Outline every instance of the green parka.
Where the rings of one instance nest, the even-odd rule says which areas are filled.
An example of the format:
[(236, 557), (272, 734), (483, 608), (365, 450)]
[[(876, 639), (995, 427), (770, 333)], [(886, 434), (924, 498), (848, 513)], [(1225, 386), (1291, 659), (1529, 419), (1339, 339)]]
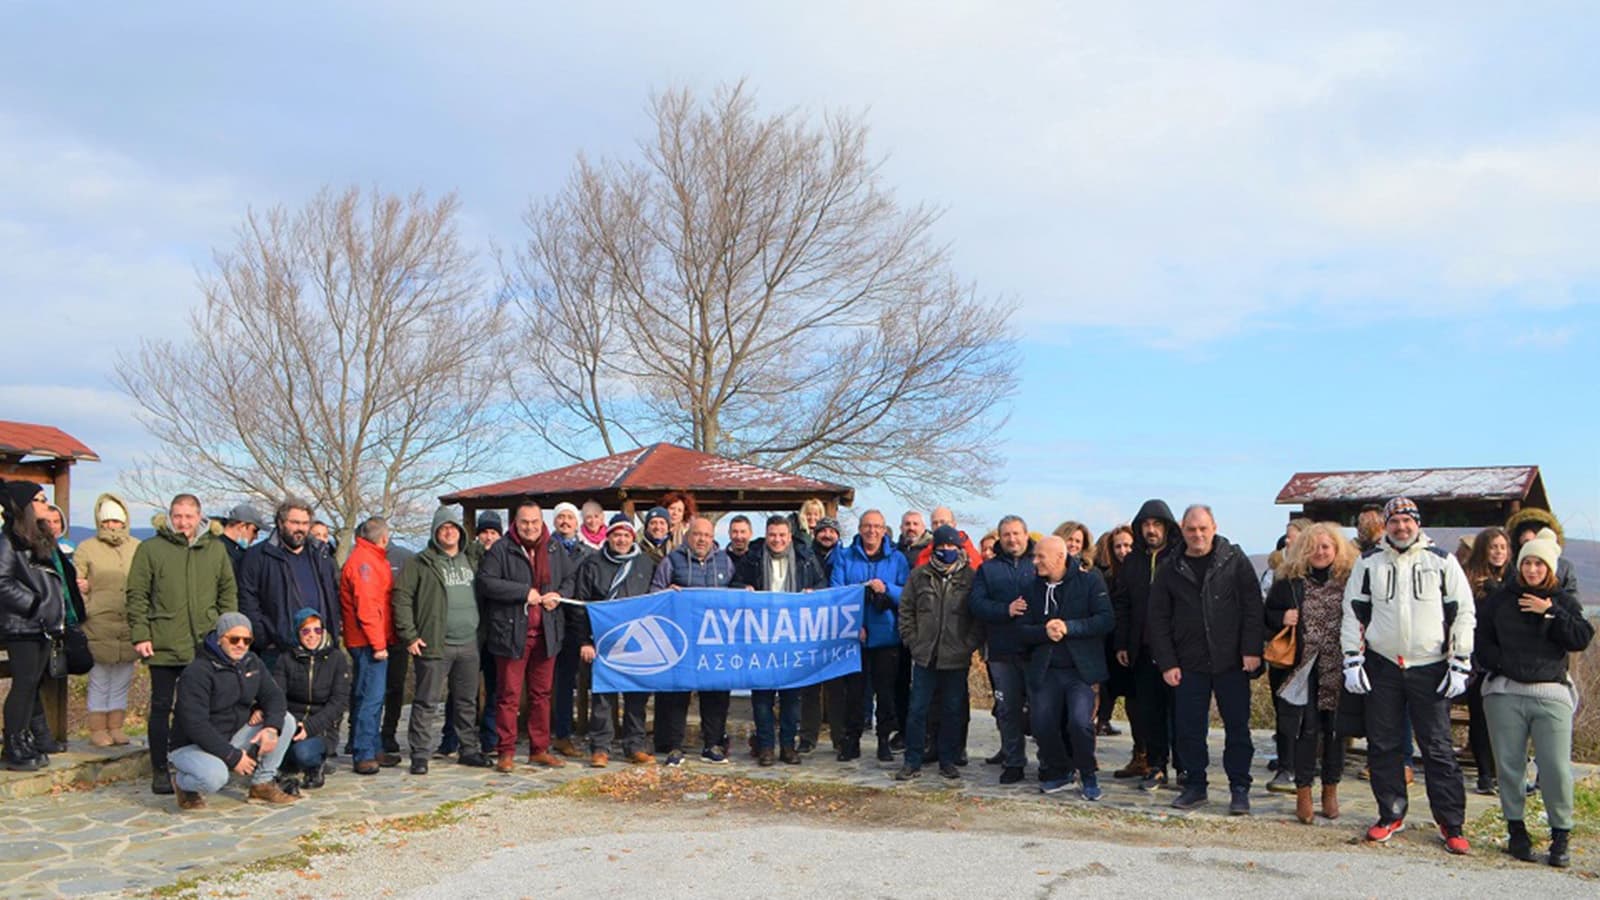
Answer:
[(146, 661), (152, 665), (181, 666), (194, 660), (195, 651), (223, 613), (237, 611), (237, 591), (232, 565), (221, 538), (222, 525), (214, 520), (201, 520), (198, 536), (191, 542), (171, 529), (164, 513), (151, 519), (158, 535), (139, 544), (133, 556), (126, 587), (126, 610), (131, 644), (152, 641), (155, 654)]

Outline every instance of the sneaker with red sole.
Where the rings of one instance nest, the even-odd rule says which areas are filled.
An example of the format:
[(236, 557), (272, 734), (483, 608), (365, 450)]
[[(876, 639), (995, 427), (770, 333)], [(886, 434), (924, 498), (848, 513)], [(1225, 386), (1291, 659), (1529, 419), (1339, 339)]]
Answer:
[(1440, 833), (1448, 852), (1455, 855), (1470, 855), (1469, 841), (1463, 836), (1460, 826), (1440, 826)]
[(1390, 822), (1380, 821), (1367, 830), (1365, 837), (1367, 841), (1380, 843), (1387, 842), (1392, 836), (1404, 830), (1404, 823), (1402, 819)]

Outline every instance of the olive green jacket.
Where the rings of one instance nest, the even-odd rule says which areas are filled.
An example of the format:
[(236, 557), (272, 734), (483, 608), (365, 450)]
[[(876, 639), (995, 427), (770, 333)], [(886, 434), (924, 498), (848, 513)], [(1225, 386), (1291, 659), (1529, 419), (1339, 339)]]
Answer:
[(134, 553), (126, 585), (126, 611), (131, 643), (152, 642), (155, 654), (146, 661), (152, 665), (181, 666), (193, 660), (196, 648), (223, 613), (237, 611), (237, 590), (232, 565), (221, 538), (221, 523), (202, 519), (198, 537), (192, 542), (170, 529), (164, 513), (151, 520), (158, 535), (141, 543)]

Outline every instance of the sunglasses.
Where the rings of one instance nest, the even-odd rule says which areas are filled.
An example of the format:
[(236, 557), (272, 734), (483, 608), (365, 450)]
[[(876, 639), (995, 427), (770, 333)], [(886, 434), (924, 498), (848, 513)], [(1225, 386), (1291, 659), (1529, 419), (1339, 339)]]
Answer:
[(319, 626), (312, 626), (299, 629), (299, 634), (304, 635), (320, 635), (324, 633), (324, 628)]
[(226, 635), (222, 638), (231, 645), (249, 647), (253, 642), (253, 637), (249, 636), (242, 636)]

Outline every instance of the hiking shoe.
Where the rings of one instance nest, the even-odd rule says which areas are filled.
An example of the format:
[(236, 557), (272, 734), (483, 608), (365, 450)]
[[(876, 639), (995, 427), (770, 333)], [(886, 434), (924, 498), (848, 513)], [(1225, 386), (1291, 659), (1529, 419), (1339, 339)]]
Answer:
[(1140, 780), (1139, 786), (1142, 791), (1151, 792), (1168, 785), (1167, 772), (1163, 769), (1150, 769)]
[(1448, 852), (1455, 855), (1470, 855), (1470, 844), (1463, 834), (1460, 826), (1440, 826), (1440, 833)]
[(967, 767), (970, 762), (968, 754), (963, 750), (958, 756), (954, 764), (959, 767)]
[(1274, 793), (1296, 793), (1296, 787), (1292, 774), (1285, 768), (1280, 767), (1266, 786), (1267, 791)]
[(728, 763), (728, 759), (726, 754), (721, 747), (714, 746), (704, 748), (700, 755), (700, 760), (706, 763), (719, 765)]
[(769, 767), (774, 765), (776, 759), (774, 750), (771, 748), (763, 748), (757, 751), (756, 759), (759, 766), (765, 767)]
[(178, 808), (184, 811), (191, 811), (205, 809), (207, 805), (203, 796), (199, 793), (175, 789)]
[(1365, 839), (1370, 842), (1382, 843), (1386, 842), (1394, 835), (1404, 830), (1403, 820), (1388, 821), (1380, 821), (1368, 829), (1365, 835)]
[(1143, 751), (1136, 751), (1127, 765), (1112, 772), (1114, 778), (1121, 779), (1142, 778), (1151, 772), (1146, 755)]
[(1527, 862), (1535, 862), (1535, 857), (1532, 847), (1531, 837), (1527, 831), (1523, 821), (1507, 821), (1508, 837), (1507, 852), (1516, 859)]
[(1169, 804), (1172, 808), (1185, 811), (1192, 810), (1204, 805), (1208, 802), (1207, 788), (1202, 785), (1184, 787), (1178, 797)]
[(1059, 778), (1042, 781), (1039, 788), (1041, 793), (1048, 794), (1055, 794), (1068, 790), (1074, 782), (1072, 778)]
[(901, 781), (907, 781), (920, 778), (921, 774), (920, 767), (903, 766), (893, 774), (894, 780)]
[(413, 775), (426, 775), (429, 771), (429, 760), (425, 757), (418, 757), (413, 759), (410, 765), (409, 773)]
[(558, 754), (563, 757), (570, 759), (583, 759), (583, 753), (570, 738), (561, 738), (554, 741), (550, 748), (551, 752)]
[(850, 762), (860, 758), (860, 745), (858, 741), (847, 741), (837, 749), (836, 758), (838, 762)]
[(609, 756), (606, 752), (600, 751), (590, 754), (588, 766), (592, 768), (606, 768), (609, 763)]
[(477, 753), (462, 753), (458, 755), (457, 764), (470, 767), (483, 768), (489, 768), (496, 765), (480, 752)]
[(1251, 814), (1251, 809), (1248, 788), (1232, 788), (1230, 792), (1229, 816), (1247, 816)]
[(375, 759), (367, 759), (356, 761), (353, 765), (353, 769), (356, 774), (363, 775), (374, 775), (378, 773), (380, 769), (379, 762)]
[[(892, 734), (889, 740), (889, 749), (895, 752), (902, 752), (905, 748), (905, 740), (902, 734), (897, 732)], [(880, 759), (883, 754), (880, 747)]]
[(784, 764), (797, 765), (801, 763), (801, 757), (797, 749), (790, 747), (785, 747), (780, 750), (779, 757)]
[(1081, 794), (1084, 800), (1092, 802), (1100, 800), (1103, 795), (1103, 791), (1098, 784), (1097, 777), (1093, 775), (1084, 776), (1082, 783)]
[(1003, 749), (990, 756), (985, 759), (985, 765), (1003, 765), (1005, 759), (1005, 752)]
[(319, 764), (304, 774), (303, 781), (303, 786), (307, 789), (318, 789), (324, 786), (325, 782), (326, 768), (326, 764)]
[(393, 752), (385, 751), (377, 756), (377, 761), (381, 767), (390, 768), (399, 766), (403, 762), (403, 757), (397, 752)]
[(1097, 725), (1095, 731), (1096, 736), (1119, 736), (1122, 732), (1108, 722)]
[(172, 795), (175, 790), (172, 779), (168, 769), (160, 769), (152, 771), (151, 788), (152, 793), (158, 795)]
[(287, 804), (296, 802), (299, 798), (282, 790), (278, 784), (273, 782), (251, 785), (248, 794), (248, 800), (257, 800), (271, 804)]
[(1570, 853), (1570, 829), (1552, 829), (1547, 861), (1549, 866), (1559, 868), (1567, 868), (1571, 866)]
[(515, 768), (514, 754), (502, 754), (497, 759), (494, 765), (497, 772), (503, 774), (508, 774), (513, 772)]
[(1494, 782), (1491, 780), (1483, 780), (1481, 779), (1477, 781), (1474, 791), (1476, 794), (1486, 796), (1495, 796), (1497, 792)]
[(627, 761), (633, 765), (642, 765), (653, 764), (658, 760), (655, 756), (642, 750), (638, 750), (632, 752), (627, 755)]
[(566, 763), (564, 760), (546, 751), (529, 755), (528, 764), (549, 768), (555, 768), (564, 767)]
[(681, 767), (685, 760), (684, 753), (680, 750), (674, 749), (668, 753), (663, 763), (664, 766), (671, 767)]
[(1008, 766), (1003, 768), (1002, 772), (999, 778), (999, 783), (1003, 785), (1009, 785), (1018, 783), (1024, 780), (1024, 767)]
[(879, 742), (877, 749), (877, 759), (881, 762), (892, 762), (894, 758), (893, 740), (887, 743)]
[(949, 779), (958, 779), (962, 776), (957, 765), (944, 764), (939, 765), (939, 774), (943, 777)]
[(803, 739), (798, 742), (797, 750), (800, 755), (811, 755), (816, 749), (816, 743), (808, 739)]

